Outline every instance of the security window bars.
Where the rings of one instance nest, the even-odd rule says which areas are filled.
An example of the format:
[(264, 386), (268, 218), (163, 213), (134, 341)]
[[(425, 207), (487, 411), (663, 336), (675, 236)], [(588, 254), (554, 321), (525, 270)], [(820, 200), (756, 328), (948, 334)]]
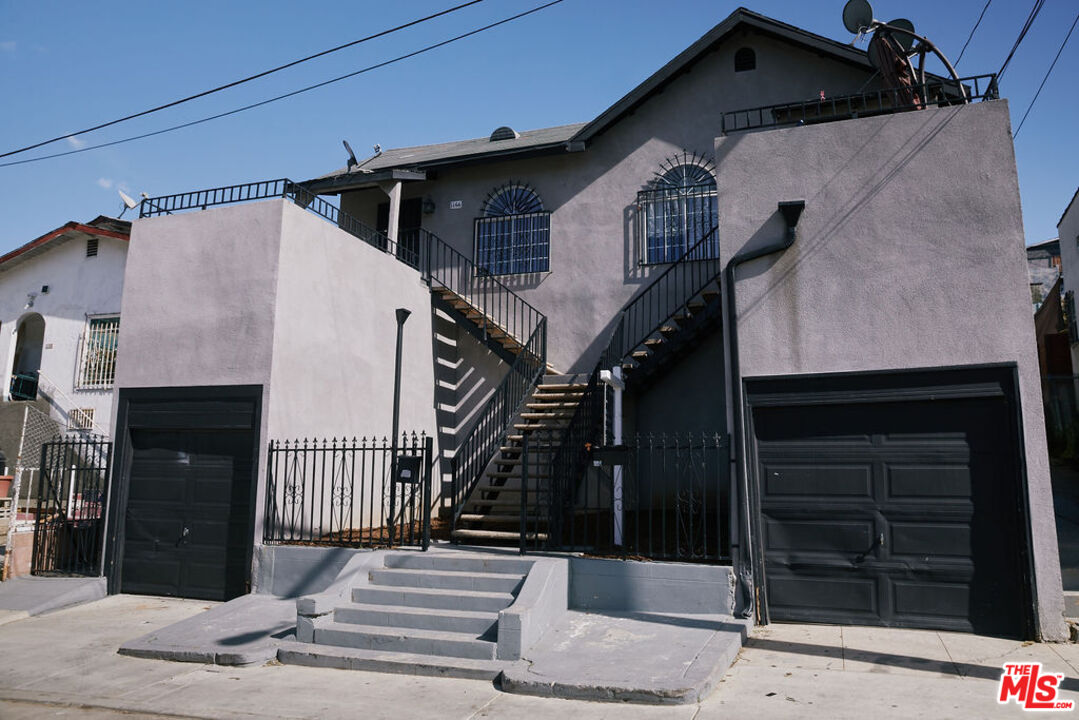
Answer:
[(114, 383), (119, 323), (119, 316), (90, 318), (82, 345), (82, 353), (77, 388), (82, 389), (91, 389), (110, 388)]
[(549, 271), (550, 213), (545, 211), (538, 195), (526, 185), (511, 183), (492, 192), (485, 204), (483, 216), (475, 219), (475, 262), (477, 267), (495, 275), (534, 273)]
[(77, 408), (72, 410), (69, 416), (69, 428), (79, 430), (89, 430), (93, 429), (94, 421), (94, 408)]
[(711, 241), (698, 245), (718, 224), (717, 198), (715, 180), (709, 168), (692, 161), (669, 165), (667, 170), (654, 179), (649, 189), (637, 193), (637, 230), (641, 245), (641, 263), (646, 264), (670, 263), (680, 260), (688, 249), (697, 246), (694, 251), (698, 256), (690, 259), (710, 259), (719, 257), (719, 238), (714, 233)]

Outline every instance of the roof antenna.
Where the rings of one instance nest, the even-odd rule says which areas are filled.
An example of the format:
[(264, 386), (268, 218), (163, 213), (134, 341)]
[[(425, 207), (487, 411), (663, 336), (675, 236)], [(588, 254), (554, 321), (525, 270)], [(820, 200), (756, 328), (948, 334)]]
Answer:
[(373, 150), (376, 156), (381, 154), (382, 152), (382, 148), (380, 144), (377, 143), (373, 145)]
[(342, 140), (343, 144), (345, 148), (349, 155), (347, 164), (347, 168), (350, 169), (358, 164), (357, 159), (350, 145), (347, 140)]

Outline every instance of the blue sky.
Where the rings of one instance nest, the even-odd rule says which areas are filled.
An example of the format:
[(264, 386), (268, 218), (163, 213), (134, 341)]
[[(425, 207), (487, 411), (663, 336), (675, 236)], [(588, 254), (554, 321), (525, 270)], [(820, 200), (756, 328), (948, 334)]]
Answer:
[[(158, 195), (278, 177), (304, 180), (344, 165), (343, 137), (364, 157), (375, 142), (386, 148), (483, 136), (499, 124), (526, 129), (590, 120), (733, 11), (737, 3), (700, 0), (567, 0), (541, 13), (410, 60), (262, 108), (171, 134), (55, 159), (0, 169), (0, 252), (14, 248), (66, 222), (121, 212), (117, 190)], [(0, 0), (0, 152), (167, 102), (449, 7), (454, 0), (328, 1), (303, 5), (292, 1), (69, 2)], [(236, 89), (18, 157), (28, 157), (147, 132), (237, 107), (376, 63), (540, 4), (542, 0), (490, 0), (452, 15), (294, 68)], [(1079, 91), (1079, 33), (1077, 29), (1015, 143), (1027, 243), (1055, 237), (1055, 225), (1079, 183)], [(1049, 0), (1002, 80), (1016, 127), (1079, 8), (1073, 0)], [(873, 3), (877, 18), (908, 17), (955, 62), (984, 4), (983, 0), (878, 0)], [(994, 0), (959, 66), (961, 76), (997, 71), (1034, 0)], [(853, 39), (841, 23), (842, 1), (755, 0), (750, 9), (845, 43)]]

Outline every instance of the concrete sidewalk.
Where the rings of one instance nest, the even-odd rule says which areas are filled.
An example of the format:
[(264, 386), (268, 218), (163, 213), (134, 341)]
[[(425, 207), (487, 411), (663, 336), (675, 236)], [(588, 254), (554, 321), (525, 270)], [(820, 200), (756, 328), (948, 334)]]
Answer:
[[(1066, 673), (1063, 699), (1079, 700), (1079, 646), (1036, 644), (950, 633), (807, 625), (774, 625), (753, 630), (737, 661), (710, 695), (694, 705), (646, 706), (510, 695), (483, 681), (381, 674), (279, 665), (275, 662), (250, 667), (227, 667), (125, 657), (115, 652), (123, 642), (194, 616), (216, 606), (206, 602), (115, 595), (90, 604), (12, 622), (0, 628), (0, 717), (31, 718), (70, 714), (105, 719), (130, 715), (212, 718), (370, 718), (435, 717), (451, 719), (590, 718), (704, 720), (735, 717), (804, 718), (1021, 717), (1025, 713), (1015, 705), (999, 706), (995, 699), (1001, 663), (1030, 659), (1042, 662), (1046, 671)], [(609, 663), (632, 663), (632, 658), (610, 657)]]
[(64, 608), (101, 599), (106, 596), (106, 582), (105, 577), (83, 578), (25, 576), (8, 580), (0, 583), (0, 625), (27, 617), (36, 616)]

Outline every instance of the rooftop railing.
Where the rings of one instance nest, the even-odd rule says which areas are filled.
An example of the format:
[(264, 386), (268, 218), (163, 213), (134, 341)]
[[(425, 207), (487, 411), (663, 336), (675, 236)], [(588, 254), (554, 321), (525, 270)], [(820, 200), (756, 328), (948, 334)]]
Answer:
[(799, 102), (770, 105), (724, 113), (722, 117), (722, 133), (765, 128), (804, 125), (878, 115), (919, 110), (929, 107), (962, 104), (978, 100), (996, 100), (999, 96), (996, 75), (990, 74), (954, 79), (934, 79), (907, 87), (883, 89), (869, 92)]

